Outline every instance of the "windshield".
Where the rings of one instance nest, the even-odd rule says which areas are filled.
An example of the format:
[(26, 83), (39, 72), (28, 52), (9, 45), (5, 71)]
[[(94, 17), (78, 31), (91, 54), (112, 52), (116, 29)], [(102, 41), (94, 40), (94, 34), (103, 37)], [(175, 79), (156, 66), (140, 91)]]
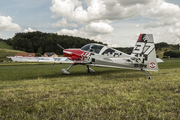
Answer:
[(99, 53), (104, 46), (103, 45), (89, 44), (84, 46), (80, 49), (82, 50), (96, 53)]
[(90, 50), (90, 46), (92, 45), (89, 44), (84, 46), (81, 48), (81, 50), (88, 51)]

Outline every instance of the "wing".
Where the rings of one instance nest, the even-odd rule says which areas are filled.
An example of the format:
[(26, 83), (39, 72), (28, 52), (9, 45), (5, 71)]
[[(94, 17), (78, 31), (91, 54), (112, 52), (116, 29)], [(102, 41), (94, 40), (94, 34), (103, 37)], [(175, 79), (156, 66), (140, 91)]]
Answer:
[(74, 62), (70, 60), (66, 57), (7, 57), (9, 58), (13, 61), (22, 62), (43, 62), (58, 63), (74, 63)]

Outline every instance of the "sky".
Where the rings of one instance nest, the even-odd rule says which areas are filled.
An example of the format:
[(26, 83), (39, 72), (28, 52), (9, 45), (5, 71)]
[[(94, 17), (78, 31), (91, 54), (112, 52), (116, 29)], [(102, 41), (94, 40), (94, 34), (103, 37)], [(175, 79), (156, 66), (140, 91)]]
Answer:
[(19, 32), (30, 32), (39, 31), (49, 33), (56, 33), (60, 35), (67, 35), (91, 39), (102, 42), (107, 44), (111, 47), (134, 47), (140, 33), (154, 34), (153, 35), (155, 43), (164, 42), (171, 44), (180, 44), (180, 0), (1, 0), (0, 9), (0, 38), (5, 39), (12, 38), (15, 34)]

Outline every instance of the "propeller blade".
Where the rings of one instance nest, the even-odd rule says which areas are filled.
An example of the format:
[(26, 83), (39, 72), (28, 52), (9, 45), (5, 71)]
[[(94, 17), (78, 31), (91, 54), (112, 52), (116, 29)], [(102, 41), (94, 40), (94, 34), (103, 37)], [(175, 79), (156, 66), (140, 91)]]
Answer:
[(57, 46), (64, 50), (64, 49), (61, 45), (57, 44)]

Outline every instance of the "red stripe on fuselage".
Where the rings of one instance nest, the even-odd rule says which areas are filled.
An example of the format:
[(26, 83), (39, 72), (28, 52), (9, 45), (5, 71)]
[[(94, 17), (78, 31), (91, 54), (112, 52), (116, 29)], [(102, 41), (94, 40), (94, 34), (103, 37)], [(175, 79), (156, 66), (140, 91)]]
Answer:
[(87, 55), (85, 60), (84, 58), (85, 61), (90, 57), (92, 53), (88, 53), (88, 55)]
[(80, 57), (80, 60), (83, 58), (86, 53), (87, 52), (83, 52)]
[(90, 53), (88, 52), (84, 55), (83, 60), (85, 60), (86, 56)]

